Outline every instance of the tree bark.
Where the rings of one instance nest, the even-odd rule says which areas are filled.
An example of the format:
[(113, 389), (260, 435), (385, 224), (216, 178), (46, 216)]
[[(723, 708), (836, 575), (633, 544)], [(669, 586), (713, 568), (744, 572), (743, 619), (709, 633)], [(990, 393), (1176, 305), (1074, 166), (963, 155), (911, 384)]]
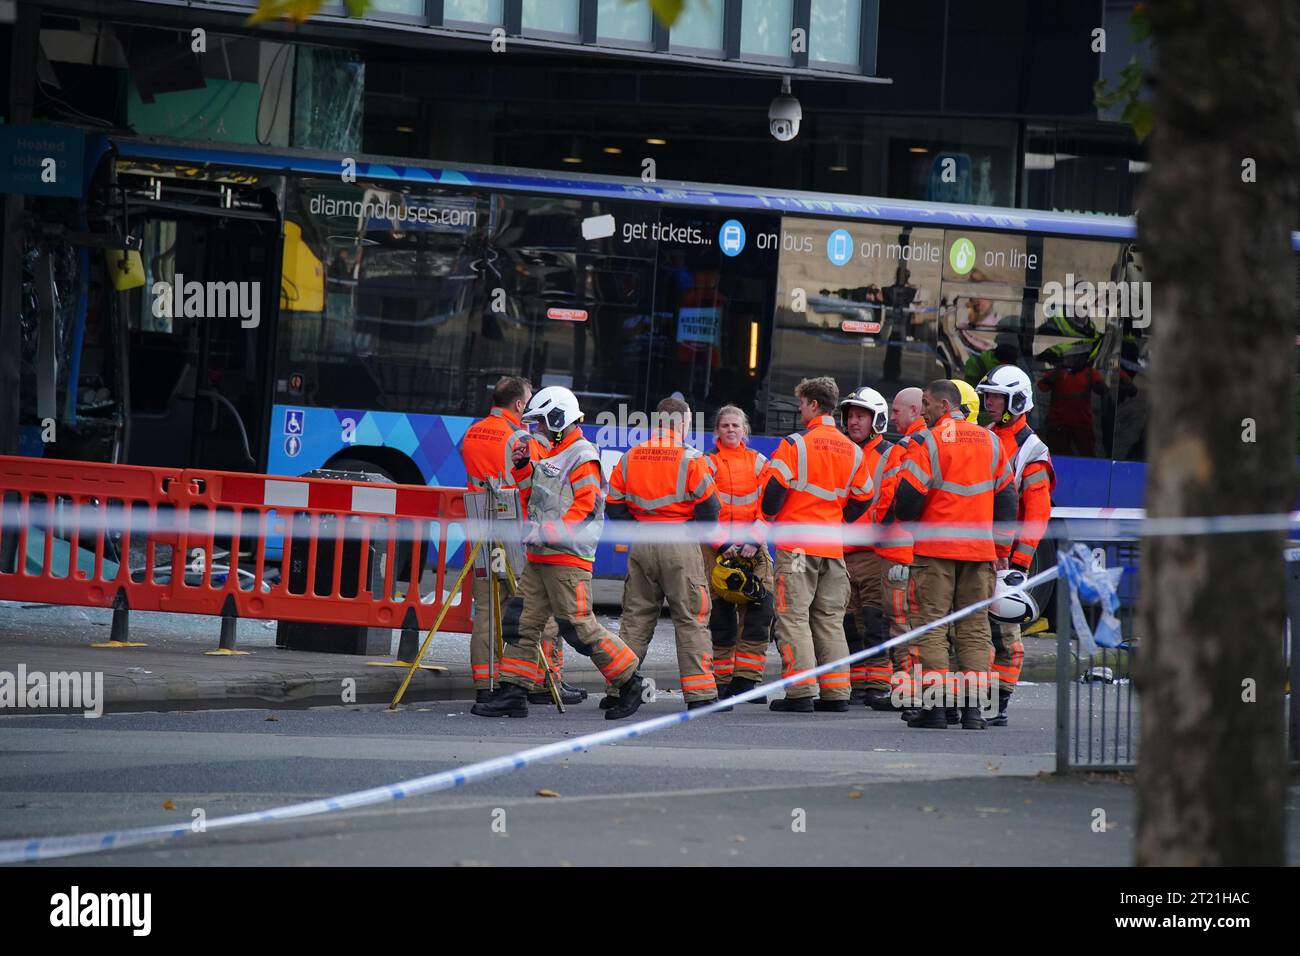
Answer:
[[(1140, 202), (1139, 227), (1146, 277), (1152, 286), (1152, 392), (1146, 509), (1149, 517), (1281, 513), (1290, 510), (1295, 496), (1293, 401), (1297, 310), (1289, 232), (1296, 227), (1300, 181), (1300, 7), (1294, 0), (1255, 0), (1240, 4), (1209, 0), (1155, 0), (1147, 5), (1156, 53), (1152, 167)], [(1283, 865), (1285, 852), (1284, 641), (1283, 532), (1148, 538), (1144, 541), (1136, 677), (1141, 703), (1136, 859), (1139, 865)], [(1256, 182), (1243, 182), (1243, 161), (1254, 159)]]

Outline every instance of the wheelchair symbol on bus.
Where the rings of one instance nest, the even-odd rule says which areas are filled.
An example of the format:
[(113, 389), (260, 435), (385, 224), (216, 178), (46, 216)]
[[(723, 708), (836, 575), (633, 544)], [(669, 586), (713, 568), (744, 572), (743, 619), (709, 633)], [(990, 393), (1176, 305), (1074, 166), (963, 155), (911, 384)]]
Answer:
[(283, 431), (285, 435), (292, 436), (301, 436), (304, 432), (304, 424), (305, 412), (301, 409), (286, 409), (284, 415), (284, 424)]

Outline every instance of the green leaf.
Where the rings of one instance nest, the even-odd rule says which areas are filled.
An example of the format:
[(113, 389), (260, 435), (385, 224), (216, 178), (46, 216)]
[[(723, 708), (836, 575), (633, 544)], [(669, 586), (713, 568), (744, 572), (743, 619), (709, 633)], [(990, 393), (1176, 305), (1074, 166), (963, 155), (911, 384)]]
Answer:
[(355, 18), (362, 17), (365, 11), (370, 4), (370, 0), (344, 0), (349, 16)]
[(1135, 101), (1132, 105), (1132, 116), (1130, 120), (1136, 137), (1140, 143), (1144, 142), (1154, 128), (1154, 116), (1151, 102)]
[[(257, 9), (246, 22), (250, 25), (277, 19), (288, 19), (295, 22), (303, 22), (319, 11), (326, 0), (259, 0)], [(369, 0), (360, 0), (363, 4)]]
[(664, 27), (671, 27), (679, 18), (685, 7), (685, 0), (649, 0), (654, 15)]

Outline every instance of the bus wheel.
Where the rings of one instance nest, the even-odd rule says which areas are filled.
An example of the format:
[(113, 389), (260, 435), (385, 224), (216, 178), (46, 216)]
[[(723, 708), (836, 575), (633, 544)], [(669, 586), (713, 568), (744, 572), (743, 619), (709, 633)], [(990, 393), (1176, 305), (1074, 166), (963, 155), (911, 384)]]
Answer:
[[(411, 575), (412, 541), (397, 541), (394, 551), (394, 562), (395, 572), (393, 580), (393, 590), (404, 592)], [(339, 458), (327, 463), (325, 467), (331, 470), (353, 472), (362, 472), (381, 475), (387, 483), (400, 483), (389, 470), (370, 461), (351, 458)]]

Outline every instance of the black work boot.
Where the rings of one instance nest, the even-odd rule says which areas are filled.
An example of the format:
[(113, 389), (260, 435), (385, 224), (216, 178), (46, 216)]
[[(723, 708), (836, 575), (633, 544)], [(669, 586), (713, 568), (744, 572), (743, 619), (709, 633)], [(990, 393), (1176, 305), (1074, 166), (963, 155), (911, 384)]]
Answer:
[(961, 708), (955, 707), (946, 707), (945, 710), (946, 723), (950, 725), (959, 724), (962, 720), (962, 715)]
[(901, 709), (895, 706), (890, 691), (872, 689), (867, 691), (865, 703), (870, 709), (878, 711), (893, 711)]
[(726, 683), (718, 683), (717, 686), (719, 699), (724, 699), (732, 695), (731, 682), (729, 681)]
[(921, 709), (916, 707), (903, 707), (900, 712), (900, 718), (906, 722), (916, 719), (921, 712)]
[(868, 704), (869, 699), (871, 692), (867, 688), (858, 686), (852, 688), (849, 700), (850, 704), (855, 706)]
[(483, 703), (476, 703), (471, 709), (472, 714), (487, 717), (528, 717), (527, 693), (523, 687), (510, 683), (502, 683), (489, 700)]
[(981, 715), (979, 706), (967, 706), (960, 708), (962, 729), (971, 730), (982, 730), (986, 729), (986, 721)]
[(605, 694), (598, 703), (599, 709), (604, 710), (608, 710), (619, 703), (619, 697), (616, 695)]
[(844, 713), (849, 712), (850, 704), (850, 700), (826, 700), (818, 698), (814, 702), (814, 711), (819, 712)]
[(911, 728), (932, 729), (946, 729), (948, 725), (943, 708), (919, 708), (915, 717), (907, 721), (907, 726)]
[(1008, 726), (1008, 720), (1007, 711), (1012, 693), (1013, 692), (999, 688), (999, 706), (997, 715), (986, 720), (987, 726)]
[(795, 713), (814, 713), (814, 699), (810, 697), (798, 698), (785, 697), (770, 702), (769, 709), (776, 712)]
[[(565, 705), (575, 705), (584, 701), (588, 695), (585, 689), (574, 687), (561, 681), (558, 689), (561, 702)], [(554, 703), (549, 688), (544, 687), (530, 691), (528, 695), (528, 702), (543, 705)]]
[(639, 672), (635, 672), (629, 680), (619, 687), (619, 694), (614, 704), (606, 710), (605, 716), (607, 720), (614, 720), (626, 718), (634, 714), (642, 704), (642, 692), (644, 685), (643, 679)]
[[(757, 686), (759, 682), (748, 678), (734, 676), (728, 685), (728, 696), (735, 696), (753, 689)], [(766, 696), (761, 696), (745, 702), (759, 704), (767, 702)]]
[[(686, 703), (687, 710), (693, 710), (704, 707), (717, 702), (720, 698), (716, 698), (688, 701)], [(719, 712), (726, 712), (734, 709), (731, 707), (720, 708)]]
[(480, 688), (475, 691), (475, 704), (481, 704), (490, 701), (495, 693), (494, 689)]

